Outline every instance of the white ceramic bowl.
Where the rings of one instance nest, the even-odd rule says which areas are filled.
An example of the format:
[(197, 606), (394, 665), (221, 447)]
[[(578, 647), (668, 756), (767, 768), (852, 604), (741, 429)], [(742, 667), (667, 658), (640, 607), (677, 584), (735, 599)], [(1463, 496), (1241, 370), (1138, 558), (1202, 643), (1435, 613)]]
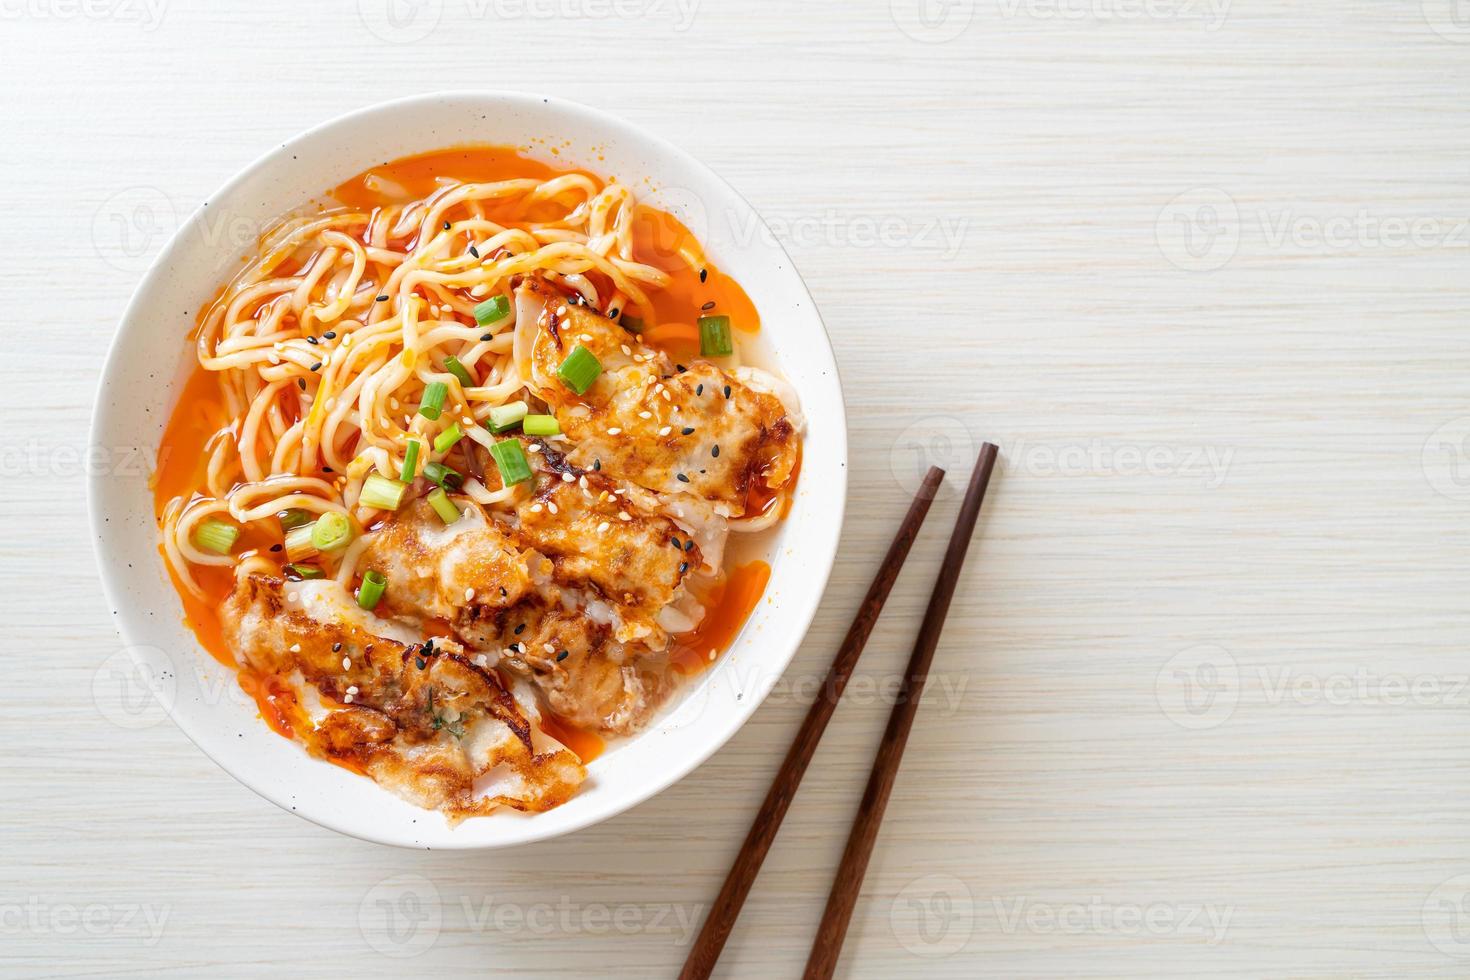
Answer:
[(147, 477), (136, 467), (96, 467), (89, 485), (90, 509), (101, 578), (131, 656), (173, 719), (205, 753), (252, 790), (302, 817), (359, 838), (401, 846), (490, 849), (549, 838), (599, 822), (653, 796), (685, 775), (723, 745), (757, 708), (792, 658), (818, 606), (835, 556), (846, 499), (845, 409), (831, 347), (815, 306), (789, 258), (746, 202), (718, 176), (683, 151), (610, 115), (566, 101), (515, 93), (455, 92), (409, 98), (374, 106), (323, 124), (274, 149), (233, 178), (182, 225), (143, 278), (122, 318), (105, 367), (94, 412), (92, 442), (96, 459), (134, 459), (134, 446), (151, 462), (193, 351), (185, 336), (197, 311), (235, 270), (265, 223), (370, 166), (405, 155), (470, 142), (529, 146), (533, 155), (617, 177), (681, 218), (701, 239), (712, 261), (743, 284), (763, 318), (752, 360), (774, 366), (797, 388), (808, 423), (800, 482), (789, 518), (754, 544), (773, 568), (767, 592), (734, 644), (713, 668), (688, 684), (645, 732), (617, 744), (589, 766), (589, 780), (571, 801), (548, 813), (527, 816), (508, 811), (449, 827), (440, 815), (412, 807), (367, 780), (307, 756), (298, 745), (271, 732), (225, 668), (203, 651), (182, 620), (181, 604), (162, 564)]

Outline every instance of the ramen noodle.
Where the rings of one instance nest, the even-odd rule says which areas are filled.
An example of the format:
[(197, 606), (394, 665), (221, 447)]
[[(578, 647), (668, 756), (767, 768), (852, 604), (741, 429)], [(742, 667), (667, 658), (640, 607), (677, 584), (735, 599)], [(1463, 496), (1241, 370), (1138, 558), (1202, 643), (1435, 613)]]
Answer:
[(636, 733), (679, 684), (727, 645), (764, 590), (767, 566), (726, 560), (729, 535), (766, 529), (784, 514), (799, 468), (802, 416), (790, 386), (739, 357), (760, 319), (740, 286), (705, 260), (697, 240), (673, 216), (639, 203), (629, 185), (578, 170), (558, 170), (506, 148), (466, 147), (413, 157), (369, 170), (334, 189), (330, 203), (291, 213), (265, 232), (254, 255), (199, 316), (193, 337), (197, 360), (164, 433), (156, 489), (163, 551), (192, 626), (209, 652), (234, 668), (271, 728), (414, 803), (458, 819), (506, 807), (541, 812), (573, 796), (606, 738)]

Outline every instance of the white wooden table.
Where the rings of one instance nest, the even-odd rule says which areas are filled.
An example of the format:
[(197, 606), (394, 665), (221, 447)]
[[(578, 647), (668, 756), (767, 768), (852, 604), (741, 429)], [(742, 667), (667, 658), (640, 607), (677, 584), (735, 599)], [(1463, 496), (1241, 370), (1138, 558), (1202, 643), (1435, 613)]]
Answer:
[[(202, 0), (0, 0), (3, 352), (0, 364), (0, 599), (9, 667), (0, 694), (0, 972), (7, 976), (665, 976), (675, 971), (926, 460), (964, 471), (983, 437), (1006, 451), (843, 954), (847, 977), (1464, 976), (1470, 973), (1470, 578), (1470, 361), (1465, 308), (1470, 295), (1470, 13), (1447, 0), (1283, 4), (1265, 0), (869, 0), (845, 4), (642, 0), (477, 0), (206, 3)], [(264, 803), (209, 762), (156, 710), (128, 704), (104, 667), (120, 648), (95, 581), (79, 462), (102, 355), (139, 272), (180, 217), (262, 149), (334, 114), (404, 93), (472, 86), (536, 89), (613, 110), (678, 142), (728, 176), (786, 241), (825, 315), (847, 384), (852, 443), (849, 522), (829, 595), (785, 683), (726, 749), (675, 788), (614, 821), (545, 845), (481, 855), (399, 852), (335, 836)], [(725, 952), (722, 976), (794, 976), (800, 968), (887, 710), (881, 691), (903, 665), (958, 499), (952, 492), (936, 509)]]

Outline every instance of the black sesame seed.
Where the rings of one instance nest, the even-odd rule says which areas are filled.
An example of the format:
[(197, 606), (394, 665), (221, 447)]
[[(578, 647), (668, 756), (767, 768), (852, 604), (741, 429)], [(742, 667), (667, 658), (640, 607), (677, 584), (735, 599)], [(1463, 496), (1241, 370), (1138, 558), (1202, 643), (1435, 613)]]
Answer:
[(451, 223), (446, 219), (443, 223), (443, 229), (448, 231), (451, 227)]
[(385, 302), (389, 300), (389, 295), (384, 294), (376, 297), (376, 302)]
[(318, 371), (322, 366), (322, 362), (315, 362), (310, 368), (311, 371), (314, 372)]
[(690, 483), (688, 476), (682, 473), (677, 474), (677, 479), (682, 482), (686, 483)]
[(708, 274), (707, 269), (702, 268), (699, 273), (699, 277), (701, 282), (702, 283), (706, 282)]
[(620, 311), (615, 309), (609, 311), (607, 315), (609, 319), (617, 319)]
[(426, 668), (427, 662), (424, 658), (420, 657), (421, 658), (416, 658), (415, 662), (418, 669), (422, 670)]
[(682, 544), (680, 540), (676, 537), (671, 537), (670, 542), (676, 550), (682, 550)]
[(687, 367), (681, 364), (676, 364), (676, 373), (684, 373), (687, 371)]
[(327, 331), (321, 336), (325, 339), (335, 339), (336, 335), (336, 331)]
[(684, 550), (688, 552), (692, 551), (694, 547), (694, 543), (691, 538), (686, 544)]
[(493, 334), (488, 333), (481, 335), (480, 340), (483, 341), (489, 341), (493, 339)]
[(315, 345), (319, 344), (319, 340), (314, 336), (308, 336), (306, 339), (309, 344)]
[(714, 301), (709, 301), (701, 307), (702, 311), (708, 311), (714, 308), (716, 304)]
[(301, 390), (305, 391), (307, 386), (305, 379), (298, 378), (298, 385)]
[(702, 383), (697, 386), (696, 391), (696, 395), (702, 395), (704, 387)]
[(689, 562), (682, 562), (679, 568), (679, 574), (684, 574), (687, 570), (689, 566)]
[(600, 471), (601, 467), (600, 458), (594, 458), (593, 469), (595, 471)]
[(564, 660), (569, 656), (569, 652), (566, 650), (560, 650), (556, 656), (556, 660), (560, 662)]
[(714, 444), (711, 449), (711, 456), (717, 458), (720, 454), (720, 448), (718, 444)]
[(332, 473), (335, 471), (329, 466), (322, 466), (322, 472), (327, 473)]
[(684, 427), (681, 431), (683, 435), (691, 435), (696, 430), (692, 427)]
[(278, 552), (282, 550), (282, 544), (274, 544), (270, 547), (270, 551), (274, 552)]
[(731, 396), (732, 389), (730, 385), (725, 385), (723, 390), (724, 397), (728, 400)]
[(469, 252), (470, 252), (472, 256), (478, 259), (480, 256), (480, 254), (475, 246), (471, 245), (469, 248)]
[(520, 635), (523, 631), (525, 627), (525, 623), (521, 623), (516, 626), (514, 630), (514, 635)]
[(332, 648), (333, 652), (340, 652), (342, 647), (342, 643), (338, 642), (334, 643)]

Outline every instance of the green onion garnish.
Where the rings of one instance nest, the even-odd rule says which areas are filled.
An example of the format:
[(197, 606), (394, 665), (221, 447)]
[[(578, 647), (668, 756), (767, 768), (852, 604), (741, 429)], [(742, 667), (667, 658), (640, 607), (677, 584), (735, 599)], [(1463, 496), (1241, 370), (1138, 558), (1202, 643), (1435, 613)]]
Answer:
[(520, 443), (512, 438), (495, 443), (491, 448), (491, 454), (495, 461), (499, 470), (503, 485), (508, 487), (531, 478), (532, 474)]
[(454, 523), (460, 516), (460, 512), (454, 503), (450, 501), (445, 489), (439, 488), (428, 494), (427, 501), (446, 525)]
[(310, 511), (299, 508), (291, 508), (281, 512), (278, 516), (284, 533), (311, 522), (312, 518)]
[(561, 432), (558, 421), (554, 415), (526, 415), (522, 422), (522, 430), (526, 435), (543, 436), (557, 435)]
[(293, 563), (284, 566), (288, 577), (300, 580), (320, 579), (325, 577), (325, 572), (318, 566)]
[(202, 522), (194, 531), (193, 540), (199, 548), (221, 554), (228, 554), (241, 533), (240, 528), (226, 521), (211, 518)]
[(318, 549), (313, 542), (313, 535), (314, 523), (309, 523), (294, 528), (285, 535), (285, 546), (288, 559), (292, 562), (298, 562), (303, 559), (313, 557), (318, 553)]
[(438, 462), (431, 462), (424, 467), (423, 476), (430, 482), (449, 489), (457, 489), (462, 483), (462, 475), (455, 470)]
[(474, 383), (473, 379), (468, 370), (455, 356), (449, 355), (444, 358), (444, 366), (447, 371), (455, 376), (463, 387), (472, 387)]
[(312, 545), (319, 551), (331, 551), (346, 545), (352, 539), (352, 530), (348, 518), (340, 512), (327, 512), (320, 517), (313, 526), (311, 538)]
[(447, 385), (441, 382), (432, 382), (426, 386), (418, 413), (429, 420), (437, 420), (440, 416), (447, 393)]
[(364, 573), (362, 582), (358, 592), (358, 603), (361, 608), (371, 611), (375, 608), (381, 599), (386, 588), (386, 580), (382, 574), (374, 570), (370, 570)]
[(476, 305), (473, 311), (477, 324), (481, 326), (485, 326), (503, 319), (509, 314), (509, 301), (505, 295), (497, 295)]
[(490, 415), (487, 426), (492, 433), (500, 433), (516, 426), (527, 415), (528, 407), (526, 401), (515, 401), (491, 409)]
[(417, 463), (420, 447), (420, 443), (416, 440), (410, 440), (407, 445), (404, 463), (400, 473), (400, 480), (405, 483), (411, 482), (416, 475)]
[(367, 477), (358, 500), (362, 505), (383, 510), (396, 511), (401, 505), (405, 494), (408, 488), (406, 483), (388, 478), (374, 472)]
[(724, 315), (702, 316), (697, 320), (700, 336), (700, 349), (703, 356), (723, 357), (732, 355), (734, 351), (729, 317)]
[(557, 369), (558, 376), (568, 388), (581, 395), (587, 391), (601, 372), (601, 365), (597, 358), (585, 347), (579, 344), (570, 353)]
[(459, 422), (454, 422), (446, 429), (441, 432), (434, 438), (433, 447), (436, 453), (444, 454), (465, 436)]

